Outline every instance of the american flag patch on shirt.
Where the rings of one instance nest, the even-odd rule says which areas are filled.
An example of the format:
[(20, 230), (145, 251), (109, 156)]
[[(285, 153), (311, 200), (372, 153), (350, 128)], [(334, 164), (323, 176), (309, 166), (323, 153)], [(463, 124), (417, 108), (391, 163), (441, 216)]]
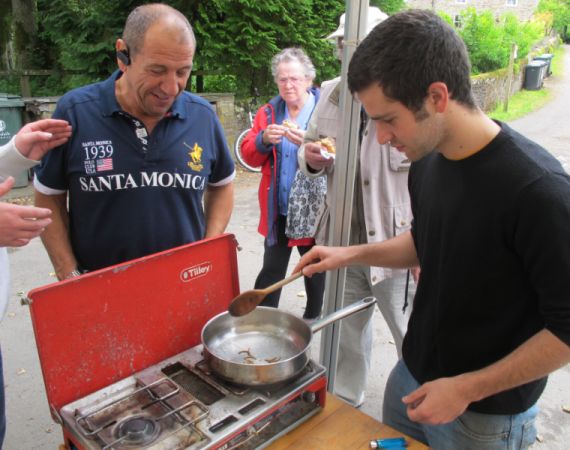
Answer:
[(112, 158), (103, 158), (105, 159), (101, 159), (97, 160), (97, 172), (112, 170), (113, 170), (113, 162)]

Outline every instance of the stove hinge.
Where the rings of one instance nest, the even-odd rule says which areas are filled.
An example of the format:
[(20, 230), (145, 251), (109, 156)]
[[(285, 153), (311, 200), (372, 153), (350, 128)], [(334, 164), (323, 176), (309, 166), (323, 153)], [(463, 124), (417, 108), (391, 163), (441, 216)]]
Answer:
[(64, 423), (62, 418), (60, 414), (57, 410), (53, 405), (50, 405), (50, 409), (52, 417), (57, 424), (62, 425)]

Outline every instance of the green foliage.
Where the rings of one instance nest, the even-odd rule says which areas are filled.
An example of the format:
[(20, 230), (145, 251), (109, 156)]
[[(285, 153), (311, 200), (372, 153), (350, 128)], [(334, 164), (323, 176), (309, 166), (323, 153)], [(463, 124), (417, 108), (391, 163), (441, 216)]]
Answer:
[(374, 6), (379, 7), (381, 11), (385, 12), (386, 14), (391, 15), (405, 8), (405, 0), (370, 0), (370, 6)]
[[(300, 46), (309, 54), (317, 70), (317, 84), (338, 75), (341, 67), (334, 54), (334, 46), (323, 38), (338, 27), (338, 19), (346, 7), (345, 0), (274, 0), (267, 2), (256, 0), (165, 0), (187, 16), (194, 28), (198, 45), (193, 68), (203, 74), (204, 90), (234, 92), (240, 97), (250, 96), (256, 87), (264, 98), (270, 98), (277, 90), (270, 72), (271, 58), (284, 47)], [(153, 0), (43, 0), (37, 0), (38, 14), (38, 37), (34, 55), (35, 68), (55, 70), (53, 75), (32, 78), (33, 95), (59, 95), (72, 88), (107, 78), (116, 68), (114, 45), (121, 33), (128, 13), (136, 6)], [(463, 26), (459, 31), (467, 45), (475, 73), (490, 71), (507, 65), (511, 42), (516, 42), (519, 47), (519, 57), (525, 56), (532, 43), (539, 38), (541, 27), (535, 24), (520, 24), (514, 16), (506, 16), (497, 22), (490, 12), (478, 14), (473, 10), (465, 10), (463, 18)], [(0, 2), (0, 44), (6, 44), (9, 34), (7, 24), (10, 19), (9, 2)], [(405, 7), (404, 0), (372, 0), (371, 5), (377, 6), (387, 13), (393, 13)], [(542, 0), (543, 8), (551, 7), (567, 0)], [(17, 80), (1, 80), (0, 87), (11, 88)], [(195, 89), (198, 84), (194, 75), (188, 88)]]
[(518, 18), (512, 14), (507, 14), (502, 17), (503, 21), (503, 45), (509, 47), (513, 44), (516, 44), (518, 49), (517, 54), (517, 59), (521, 59), (526, 57), (532, 48), (533, 44), (540, 40), (544, 35), (544, 31), (543, 24), (537, 21), (519, 22)]
[[(4, 2), (0, 2), (0, 56), (2, 52), (1, 50), (5, 48), (8, 43), (10, 37), (11, 23), (11, 11), (10, 2), (2, 1)], [(4, 62), (2, 58), (0, 58), (0, 68), (4, 68)]]
[[(317, 70), (317, 82), (336, 76), (340, 68), (338, 63), (334, 57), (332, 45), (321, 38), (336, 28), (338, 19), (344, 8), (344, 1), (308, 0), (291, 2), (284, 0), (265, 2), (254, 0), (211, 0), (207, 2), (193, 2), (189, 8), (188, 3), (182, 0), (169, 2), (187, 15), (194, 27), (198, 43), (198, 49), (195, 61), (196, 70), (211, 71), (215, 70), (235, 77), (237, 94), (243, 96), (251, 94), (255, 86), (265, 95), (275, 94), (276, 89), (270, 71), (271, 58), (282, 49), (288, 47), (302, 47), (311, 58)], [(219, 85), (222, 90), (229, 90), (227, 86)]]
[(501, 29), (495, 22), (495, 18), (492, 12), (486, 11), (479, 14), (474, 8), (467, 8), (462, 14), (462, 27), (459, 32), (467, 47), (471, 60), (473, 74), (491, 71), (503, 67), (508, 63), (509, 49), (502, 45), (502, 34)]
[(553, 20), (552, 25), (554, 29), (561, 35), (563, 39), (567, 37), (567, 28), (570, 23), (570, 4), (569, 0), (540, 0), (537, 8), (537, 12), (542, 13), (551, 13)]
[(50, 91), (57, 86), (56, 94), (60, 94), (72, 88), (97, 81), (107, 77), (116, 67), (114, 52), (115, 41), (120, 36), (128, 11), (140, 2), (132, 0), (123, 0), (119, 2), (112, 0), (38, 0), (38, 10), (41, 16), (39, 36), (41, 43), (36, 56), (48, 67), (72, 73), (55, 75), (36, 84), (34, 92)]
[[(237, 77), (233, 75), (211, 75), (206, 77), (205, 76), (204, 88), (204, 92), (226, 92), (235, 93), (237, 90)], [(193, 86), (191, 90), (195, 90)]]
[[(461, 13), (462, 25), (458, 31), (465, 43), (470, 56), (473, 74), (489, 72), (502, 68), (507, 67), (512, 43), (517, 44), (518, 50), (518, 58), (524, 58), (530, 50), (533, 43), (539, 40), (543, 35), (543, 25), (537, 22), (527, 22), (521, 23), (512, 13), (496, 18), (492, 12), (486, 11), (479, 13), (473, 8), (468, 8)], [(444, 19), (451, 23), (451, 18), (447, 15)]]
[[(255, 87), (268, 96), (277, 92), (269, 68), (272, 56), (285, 47), (300, 46), (309, 54), (317, 70), (317, 82), (331, 78), (338, 74), (340, 66), (334, 55), (333, 46), (322, 38), (337, 27), (338, 19), (345, 7), (345, 0), (275, 0), (268, 2), (253, 0), (168, 0), (163, 2), (176, 8), (186, 15), (194, 28), (198, 45), (194, 63), (194, 70), (226, 75), (204, 76), (204, 88), (222, 91), (235, 91), (240, 95), (249, 95)], [(38, 66), (62, 71), (52, 77), (34, 78), (33, 93), (60, 94), (74, 87), (106, 78), (116, 67), (114, 52), (115, 40), (120, 36), (128, 13), (142, 2), (130, 0), (37, 0), (40, 19), (39, 44), (35, 55)], [(197, 84), (189, 83), (189, 88)]]

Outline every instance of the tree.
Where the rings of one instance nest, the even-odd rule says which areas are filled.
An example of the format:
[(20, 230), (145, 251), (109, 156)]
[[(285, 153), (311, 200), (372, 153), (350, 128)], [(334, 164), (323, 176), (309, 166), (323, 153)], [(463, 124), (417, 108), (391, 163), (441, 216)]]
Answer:
[(562, 38), (566, 39), (567, 33), (567, 28), (570, 23), (570, 0), (540, 0), (537, 8), (537, 12), (542, 13), (551, 13), (553, 18), (553, 29), (560, 34)]
[[(206, 77), (206, 86), (226, 90), (228, 86), (240, 95), (248, 95), (255, 86), (267, 96), (276, 91), (269, 69), (272, 56), (287, 46), (300, 46), (304, 48), (317, 68), (318, 81), (330, 78), (338, 74), (340, 67), (333, 54), (333, 46), (322, 38), (335, 29), (345, 6), (344, 0), (274, 0), (270, 2), (251, 0), (168, 0), (164, 2), (176, 8), (186, 15), (194, 28), (198, 44), (194, 69), (202, 73), (224, 74)], [(54, 68), (61, 71), (46, 79), (36, 80), (36, 92), (42, 94), (59, 94), (74, 87), (106, 78), (115, 68), (114, 43), (120, 35), (128, 13), (142, 2), (133, 0), (37, 0), (38, 10), (41, 17), (39, 35), (35, 58), (43, 68)]]
[(389, 15), (393, 14), (400, 11), (405, 8), (405, 0), (370, 0), (370, 6), (376, 6), (380, 8), (384, 12)]
[(276, 92), (270, 71), (271, 58), (283, 48), (300, 45), (308, 54), (317, 68), (317, 80), (323, 80), (336, 76), (340, 67), (334, 56), (332, 45), (321, 39), (337, 27), (338, 18), (344, 9), (344, 2), (340, 0), (300, 0), (293, 2), (286, 0), (263, 2), (256, 0), (215, 0), (192, 2), (192, 6), (187, 7), (188, 1), (170, 2), (187, 15), (195, 29), (199, 47), (196, 57), (196, 65), (198, 69), (209, 71), (217, 70), (235, 77), (238, 95), (248, 95), (256, 87), (266, 95)]
[(56, 94), (60, 94), (72, 88), (108, 77), (116, 68), (114, 46), (116, 39), (120, 36), (128, 12), (140, 2), (133, 0), (123, 0), (119, 2), (112, 0), (38, 0), (38, 10), (42, 17), (40, 32), (41, 41), (37, 48), (37, 58), (43, 62), (45, 68), (49, 67), (62, 70), (45, 81), (43, 88), (49, 93), (56, 89)]
[[(37, 28), (35, 18), (35, 0), (12, 0), (11, 2), (5, 1), (0, 4), (0, 22), (2, 25), (0, 28), (0, 48), (3, 49), (3, 63), (0, 67), (4, 66), (8, 69), (20, 71), (33, 68), (33, 50), (35, 47), (37, 32)], [(24, 95), (30, 95), (30, 89), (27, 78), (23, 77), (19, 79), (21, 83), (20, 89)]]

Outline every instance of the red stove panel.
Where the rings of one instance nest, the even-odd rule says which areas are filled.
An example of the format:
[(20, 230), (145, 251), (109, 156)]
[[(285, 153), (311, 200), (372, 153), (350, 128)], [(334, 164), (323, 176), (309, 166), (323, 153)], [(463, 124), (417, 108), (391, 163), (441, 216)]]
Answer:
[(233, 234), (226, 235), (179, 247), (33, 290), (28, 294), (34, 331), (48, 399), (52, 412), (59, 411), (61, 407), (200, 343), (200, 330), (210, 318), (225, 310), (230, 301), (239, 293), (236, 247), (237, 243)]

